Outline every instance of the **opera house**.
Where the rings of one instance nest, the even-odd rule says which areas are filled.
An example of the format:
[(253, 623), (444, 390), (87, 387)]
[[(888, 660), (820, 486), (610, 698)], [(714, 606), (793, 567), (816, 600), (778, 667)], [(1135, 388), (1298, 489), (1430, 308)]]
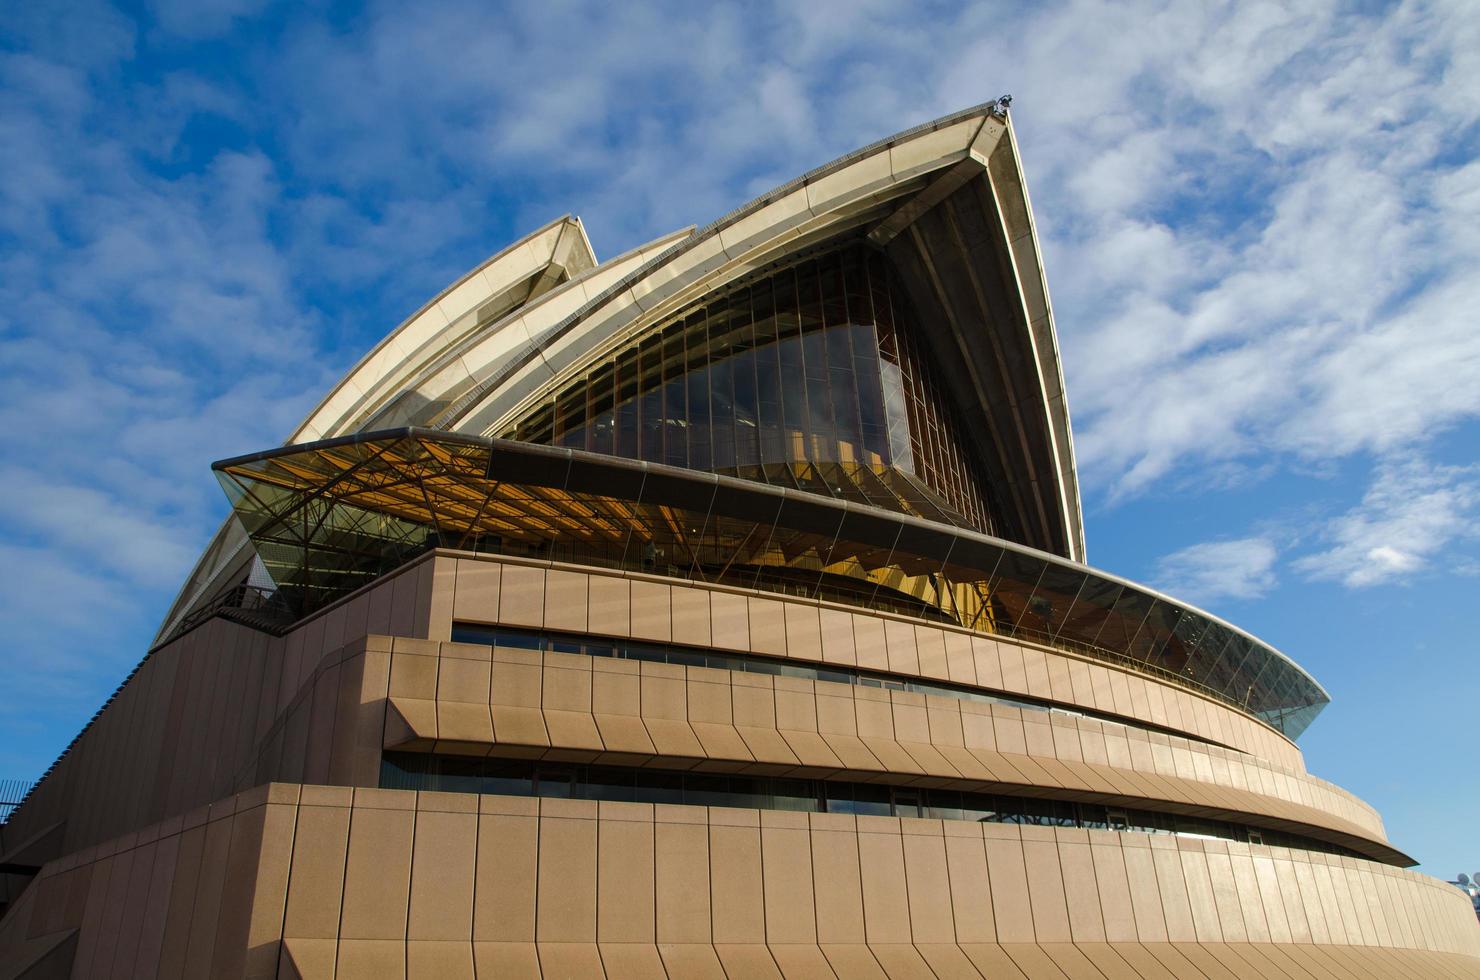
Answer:
[(233, 512), (199, 560), (145, 657), (3, 826), (0, 977), (98, 977), (1125, 978), (1408, 978), (1480, 976), (1480, 929), (1463, 893), (1412, 870), (1371, 806), (1307, 771), (1296, 740), (1329, 700), (1321, 685), (1281, 651), (1211, 614), (1087, 564), (1072, 437), (1053, 318), (1013, 129), (1001, 100), (914, 128), (816, 169), (717, 220), (598, 263), (579, 219), (561, 218), (491, 257), (387, 335), (279, 447), (213, 464)]

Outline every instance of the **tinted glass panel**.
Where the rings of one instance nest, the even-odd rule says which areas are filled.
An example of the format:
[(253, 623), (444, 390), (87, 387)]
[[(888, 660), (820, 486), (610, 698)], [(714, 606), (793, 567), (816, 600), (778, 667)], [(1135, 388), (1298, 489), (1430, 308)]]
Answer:
[(1013, 538), (1012, 529), (1001, 525), (970, 434), (963, 432), (942, 393), (937, 369), (915, 326), (908, 303), (877, 253), (856, 247), (821, 255), (717, 295), (617, 350), (501, 434), (520, 441), (554, 444), (740, 476), (907, 512)]

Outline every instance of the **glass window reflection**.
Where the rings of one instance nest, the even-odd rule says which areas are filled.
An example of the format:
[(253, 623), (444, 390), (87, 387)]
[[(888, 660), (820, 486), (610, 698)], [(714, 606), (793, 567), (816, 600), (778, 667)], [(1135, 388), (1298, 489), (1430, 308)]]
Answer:
[[(613, 353), (507, 430), (501, 437), (642, 459), (805, 489), (907, 511), (890, 470), (915, 480), (944, 504), (946, 520), (989, 533), (1010, 535), (990, 506), (991, 490), (972, 445), (942, 396), (936, 365), (912, 324), (909, 308), (879, 255), (865, 248), (854, 247), (814, 257), (712, 298)], [(934, 502), (921, 501), (917, 510), (933, 520), (942, 516)], [(897, 492), (880, 494), (867, 487), (882, 478)], [(825, 479), (806, 464), (832, 464)]]

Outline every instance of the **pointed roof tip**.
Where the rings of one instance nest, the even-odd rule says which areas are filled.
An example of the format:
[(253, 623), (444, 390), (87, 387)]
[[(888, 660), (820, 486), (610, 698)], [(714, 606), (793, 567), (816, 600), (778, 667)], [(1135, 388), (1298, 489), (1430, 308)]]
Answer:
[(588, 232), (580, 216), (567, 213), (562, 220), (570, 221), (579, 232), (586, 249), (594, 265), (600, 265), (602, 261), (596, 252), (590, 240)]

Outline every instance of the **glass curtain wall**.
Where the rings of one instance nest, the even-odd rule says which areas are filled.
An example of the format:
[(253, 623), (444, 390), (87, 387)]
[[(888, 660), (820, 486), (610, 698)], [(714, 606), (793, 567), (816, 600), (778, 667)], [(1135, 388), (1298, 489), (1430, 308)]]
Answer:
[(935, 497), (959, 525), (995, 534), (989, 486), (939, 385), (938, 373), (913, 324), (907, 302), (879, 252), (857, 246), (814, 257), (727, 290), (652, 330), (589, 369), (500, 437), (585, 450), (701, 470), (893, 508), (900, 478)]

